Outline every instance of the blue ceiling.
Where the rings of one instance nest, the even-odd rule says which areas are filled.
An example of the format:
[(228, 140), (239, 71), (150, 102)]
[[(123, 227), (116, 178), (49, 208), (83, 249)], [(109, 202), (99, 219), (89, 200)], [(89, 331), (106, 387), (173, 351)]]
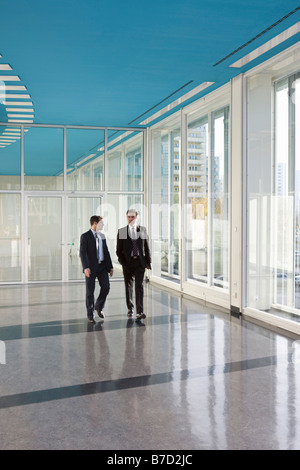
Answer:
[[(282, 0), (242, 2), (238, 0), (153, 0), (149, 2), (132, 0), (117, 0), (110, 2), (99, 0), (44, 0), (16, 0), (9, 2), (1, 1), (0, 64), (10, 64), (11, 71), (0, 70), (0, 76), (15, 75), (21, 77), (19, 82), (4, 82), (8, 85), (24, 85), (31, 98), (34, 110), (33, 122), (40, 124), (92, 125), (103, 126), (137, 126), (145, 119), (203, 82), (215, 82), (202, 95), (222, 85), (235, 76), (298, 41), (299, 33), (241, 69), (234, 69), (228, 66), (300, 20), (300, 8), (299, 1)], [(0, 104), (0, 121), (7, 122), (7, 112), (5, 106)], [(6, 93), (25, 93), (10, 91)]]

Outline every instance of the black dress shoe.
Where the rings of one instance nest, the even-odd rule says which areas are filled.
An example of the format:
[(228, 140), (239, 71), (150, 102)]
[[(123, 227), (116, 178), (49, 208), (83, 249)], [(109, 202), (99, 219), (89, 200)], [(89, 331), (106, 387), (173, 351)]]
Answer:
[(97, 310), (98, 316), (102, 319), (106, 318), (105, 317), (104, 312), (99, 310), (98, 312)]
[(132, 310), (128, 310), (127, 316), (129, 317), (129, 318), (133, 316), (133, 311)]
[(92, 324), (96, 324), (96, 322), (94, 318), (92, 317), (88, 317), (88, 322)]
[(146, 318), (146, 315), (142, 312), (138, 313), (137, 312), (136, 319), (136, 320), (140, 320)]

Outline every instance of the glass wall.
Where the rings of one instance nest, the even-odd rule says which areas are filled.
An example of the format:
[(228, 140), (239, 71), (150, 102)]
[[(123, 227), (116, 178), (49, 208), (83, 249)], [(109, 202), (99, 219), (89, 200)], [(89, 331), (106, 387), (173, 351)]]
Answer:
[[(229, 284), (229, 254), (230, 234), (229, 211), (229, 105), (220, 107), (216, 103), (202, 110), (200, 105), (187, 115), (186, 136), (184, 158), (181, 154), (182, 140), (186, 130), (181, 128), (181, 115), (178, 113), (155, 126), (151, 133), (152, 174), (151, 183), (151, 234), (153, 257), (152, 275), (178, 284), (183, 281), (201, 283), (207, 287), (215, 286), (228, 292)], [(185, 202), (182, 208), (181, 194), (183, 177), (185, 192)], [(181, 258), (182, 254), (185, 262), (185, 278), (182, 280)], [(183, 246), (184, 253), (180, 253)]]
[(0, 193), (0, 260), (0, 282), (17, 282), (21, 281), (21, 262), (22, 258), (21, 245), (21, 198), (19, 194)]
[(143, 133), (128, 132), (125, 136), (121, 136), (122, 140), (114, 133), (110, 133), (108, 139), (108, 185), (107, 191), (142, 191), (144, 184), (144, 170), (143, 141)]
[(187, 206), (186, 219), (188, 238), (189, 243), (186, 248), (186, 279), (196, 281), (228, 290), (229, 284), (229, 245), (230, 241), (229, 208), (229, 106), (207, 112), (198, 112), (188, 115), (187, 148), (187, 166), (186, 199)]
[(49, 197), (29, 196), (27, 209), (28, 213), (28, 277), (29, 281), (39, 281), (62, 280), (62, 209), (61, 198), (57, 197)]
[(275, 199), (274, 209), (276, 222), (274, 227), (276, 232), (274, 262), (274, 275), (276, 280), (274, 284), (274, 299), (276, 304), (286, 306), (290, 309), (300, 307), (299, 291), (300, 267), (300, 239), (299, 226), (300, 163), (299, 139), (300, 93), (300, 72), (275, 83), (275, 163), (274, 185)]
[(212, 122), (212, 127), (211, 176), (211, 221), (212, 225), (211, 232), (211, 251), (212, 255), (211, 266), (212, 271), (211, 276), (211, 283), (215, 286), (227, 289), (229, 288), (229, 258), (230, 234), (229, 203), (230, 199), (229, 190), (229, 106), (213, 111), (211, 116)]
[[(112, 257), (119, 267), (115, 256), (117, 229), (126, 223), (126, 210), (130, 207), (136, 207), (140, 212), (140, 219), (142, 223), (148, 210), (144, 208), (144, 130), (131, 130), (59, 126), (28, 125), (19, 127), (0, 124), (0, 131), (0, 177), (0, 216), (1, 220), (0, 249), (2, 262), (0, 268), (0, 282), (21, 282), (81, 280), (83, 275), (79, 255), (80, 234), (90, 228), (89, 221), (92, 215), (102, 215), (104, 219), (104, 232), (107, 237)], [(118, 155), (120, 169), (117, 179), (109, 176), (115, 174), (114, 155)]]
[(0, 182), (0, 190), (21, 190), (21, 185), (21, 130), (19, 127), (11, 126), (0, 126), (0, 159), (1, 163)]
[(187, 256), (186, 265), (187, 279), (193, 279), (202, 282), (208, 283), (209, 277), (209, 225), (208, 218), (209, 196), (209, 151), (210, 153), (208, 122), (208, 114), (200, 117), (192, 115), (188, 117), (187, 150), (187, 204), (190, 209), (186, 215), (186, 221), (189, 232), (189, 244), (186, 251)]
[(273, 280), (274, 272), (273, 259), (275, 235), (272, 229), (274, 207), (272, 199), (273, 178), (272, 139), (272, 82), (271, 77), (268, 73), (250, 77), (247, 81), (248, 103), (247, 153), (248, 169), (247, 183), (248, 197), (247, 243), (248, 293), (247, 302), (249, 306), (262, 310), (269, 310), (272, 304), (274, 285)]
[[(299, 137), (300, 123), (300, 58), (298, 53), (294, 62), (278, 62), (274, 68), (270, 67), (249, 77), (247, 81), (248, 106), (247, 113), (247, 130), (248, 176), (247, 180), (248, 204), (248, 212), (247, 225), (248, 229), (247, 270), (248, 285), (247, 292), (247, 306), (290, 320), (300, 321), (300, 255), (300, 158)], [(289, 71), (294, 66), (294, 73)]]
[(151, 231), (153, 266), (152, 271), (153, 275), (178, 283), (180, 282), (180, 252), (181, 230), (181, 202), (180, 198), (181, 184), (181, 134), (180, 115), (178, 114), (171, 119), (167, 120), (164, 124), (157, 127), (152, 131), (152, 175), (151, 182), (152, 186), (151, 191), (152, 195), (151, 208)]
[(67, 129), (67, 135), (66, 139), (67, 145), (67, 189), (74, 191), (104, 191), (104, 162), (105, 140), (104, 130), (84, 129), (75, 129)]

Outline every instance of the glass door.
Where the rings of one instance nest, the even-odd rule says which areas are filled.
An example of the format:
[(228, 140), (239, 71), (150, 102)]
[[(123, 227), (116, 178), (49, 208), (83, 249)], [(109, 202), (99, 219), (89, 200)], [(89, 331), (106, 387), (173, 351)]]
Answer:
[(79, 255), (81, 233), (82, 234), (90, 229), (90, 217), (93, 215), (101, 215), (101, 197), (67, 197), (67, 236), (66, 240), (68, 263), (67, 261), (68, 269), (68, 280), (83, 280), (83, 275), (81, 263)]
[(46, 196), (26, 195), (27, 219), (27, 244), (26, 248), (27, 272), (27, 278), (24, 282), (49, 281), (83, 280), (83, 276), (81, 263), (79, 255), (80, 239), (81, 234), (90, 229), (90, 216), (95, 215), (101, 215), (101, 197), (84, 197)]

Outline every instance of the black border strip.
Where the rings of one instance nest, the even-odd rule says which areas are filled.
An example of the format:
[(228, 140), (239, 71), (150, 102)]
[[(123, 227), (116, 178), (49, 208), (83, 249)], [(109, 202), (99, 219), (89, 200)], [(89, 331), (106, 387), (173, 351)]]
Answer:
[(220, 60), (214, 64), (215, 67), (239, 51), (254, 41), (273, 28), (292, 15), (297, 12), (300, 8), (300, 6), (298, 6), (292, 11), (287, 14), (257, 35), (248, 41)]
[(139, 119), (146, 114), (162, 103), (175, 94), (193, 82), (195, 80), (190, 80), (190, 81), (186, 83), (182, 86), (169, 95), (159, 102), (153, 106), (137, 117), (128, 123), (128, 125), (132, 124), (135, 121)]

